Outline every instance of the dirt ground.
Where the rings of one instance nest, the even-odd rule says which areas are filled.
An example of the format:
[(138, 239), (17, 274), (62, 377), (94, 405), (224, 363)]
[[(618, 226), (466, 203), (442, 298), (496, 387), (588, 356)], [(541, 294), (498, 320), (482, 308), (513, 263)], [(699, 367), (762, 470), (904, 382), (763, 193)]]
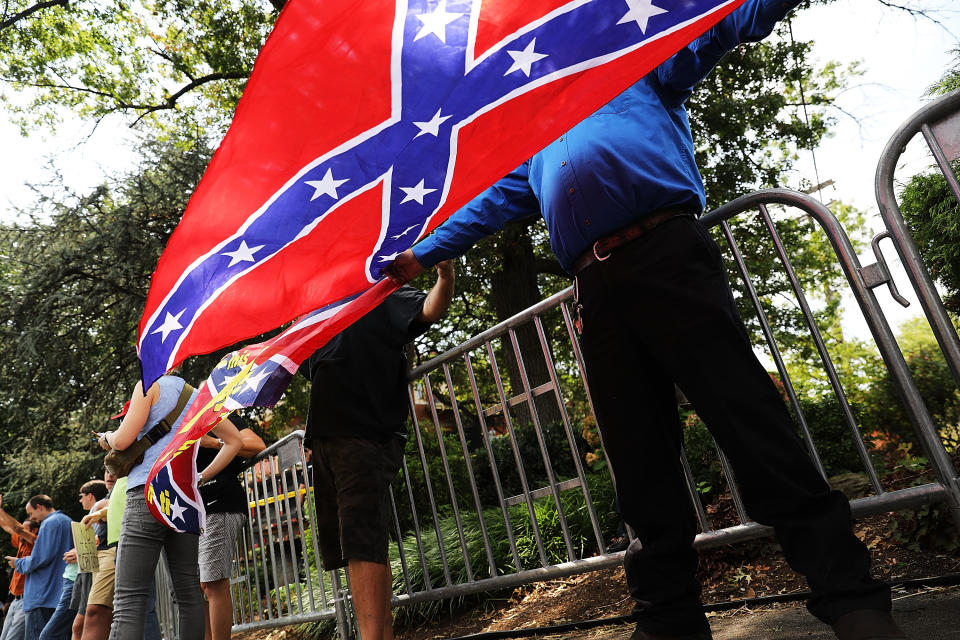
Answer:
[[(492, 631), (505, 631), (628, 615), (632, 605), (626, 591), (622, 567), (524, 586), (471, 609), (443, 615), (429, 623), (396, 629), (398, 640), (436, 640)], [(777, 546), (769, 539), (708, 550), (701, 553), (700, 577), (704, 586), (704, 601), (709, 605), (768, 595), (800, 592), (806, 589), (805, 581), (787, 566)], [(960, 554), (941, 554), (911, 550), (890, 539), (887, 524), (889, 515), (877, 515), (860, 520), (855, 527), (858, 536), (874, 551), (874, 575), (880, 579), (893, 582), (960, 572)], [(778, 634), (770, 637), (832, 638), (828, 628), (814, 621), (798, 602), (760, 608), (770, 617), (772, 627), (790, 628), (790, 624), (813, 625), (813, 631), (803, 630), (789, 636)], [(733, 640), (750, 636), (741, 635), (747, 610), (742, 608), (710, 615), (716, 638)], [(581, 631), (539, 636), (552, 639), (627, 638), (633, 626), (615, 625)], [(236, 640), (295, 640), (300, 637), (295, 627), (233, 635)], [(960, 589), (946, 589), (954, 594), (946, 605), (951, 627), (957, 631), (956, 614), (960, 606)], [(909, 599), (931, 590), (908, 589), (897, 591), (897, 597)], [(816, 628), (821, 628), (828, 634), (821, 636)], [(959, 633), (942, 637), (960, 637)]]

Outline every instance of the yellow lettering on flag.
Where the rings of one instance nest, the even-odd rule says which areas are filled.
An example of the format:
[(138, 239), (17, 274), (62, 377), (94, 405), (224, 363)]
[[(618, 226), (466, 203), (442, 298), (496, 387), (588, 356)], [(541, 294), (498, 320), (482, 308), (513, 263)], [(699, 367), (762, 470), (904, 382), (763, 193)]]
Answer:
[(217, 415), (218, 419), (213, 423), (214, 425), (231, 412), (223, 410), (223, 405), (229, 397), (251, 374), (254, 365), (252, 362), (245, 365), (243, 369), (236, 374), (203, 408), (194, 415), (192, 419), (179, 430), (178, 434), (182, 434), (191, 430), (200, 418), (212, 410)]

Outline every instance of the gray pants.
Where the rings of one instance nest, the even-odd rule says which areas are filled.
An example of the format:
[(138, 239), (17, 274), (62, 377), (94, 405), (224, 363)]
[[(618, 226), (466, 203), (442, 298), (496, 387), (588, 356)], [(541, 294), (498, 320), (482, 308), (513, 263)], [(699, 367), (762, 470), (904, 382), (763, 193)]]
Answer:
[(205, 627), (198, 571), (198, 536), (173, 532), (154, 518), (150, 512), (145, 500), (142, 486), (129, 490), (123, 517), (117, 557), (113, 623), (109, 640), (141, 640), (144, 636), (144, 619), (147, 602), (161, 550), (165, 550), (176, 601), (181, 640), (202, 640)]
[(3, 625), (2, 632), (0, 632), (0, 640), (24, 640), (25, 636), (25, 616), (22, 608), (23, 604), (22, 597), (12, 601), (8, 609)]

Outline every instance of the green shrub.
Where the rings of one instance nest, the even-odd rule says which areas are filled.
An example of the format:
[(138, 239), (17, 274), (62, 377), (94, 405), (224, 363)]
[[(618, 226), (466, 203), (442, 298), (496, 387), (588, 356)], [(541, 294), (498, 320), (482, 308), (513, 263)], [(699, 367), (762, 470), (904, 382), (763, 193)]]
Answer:
[(916, 508), (894, 512), (888, 521), (888, 528), (893, 539), (915, 551), (924, 550), (928, 551), (954, 553), (960, 550), (960, 535), (955, 524), (950, 516), (948, 507), (944, 504), (926, 504)]
[[(440, 517), (438, 524), (452, 584), (467, 581), (467, 557), (475, 580), (492, 577), (477, 513), (473, 511), (460, 513), (467, 553), (463, 553), (455, 519), (449, 515)], [(402, 542), (408, 577), (412, 591), (425, 589), (428, 575), (431, 587), (446, 586), (438, 538), (432, 524), (420, 530), (420, 538), (426, 563), (426, 573), (420, 559), (417, 538), (411, 533), (405, 536)], [(559, 494), (576, 558), (584, 558), (594, 554), (598, 551), (583, 492), (577, 488)], [(534, 509), (548, 564), (556, 564), (569, 560), (558, 513), (552, 495), (534, 501)], [(526, 502), (509, 507), (508, 512), (520, 562), (519, 570), (542, 566)], [(482, 513), (495, 564), (500, 575), (514, 573), (518, 568), (513, 556), (502, 511), (498, 508), (490, 508)], [(587, 474), (587, 482), (603, 537), (615, 533), (619, 522), (614, 507), (614, 493), (608, 472)], [(404, 624), (429, 620), (444, 608), (455, 610), (469, 603), (485, 600), (491, 594), (477, 594), (450, 599), (417, 603), (395, 610), (396, 622)], [(406, 588), (398, 544), (391, 541), (390, 554), (395, 593), (404, 593)], [(332, 632), (334, 621), (327, 621), (303, 626), (303, 633), (314, 636)], [(310, 579), (317, 585), (315, 570)], [(308, 585), (300, 585), (304, 592)]]
[[(432, 491), (441, 516), (453, 514), (450, 492), (440, 450), (440, 443), (432, 426), (421, 426), (421, 434)], [(443, 442), (458, 507), (462, 511), (476, 511), (462, 447), (456, 434), (443, 433)], [(534, 428), (528, 423), (515, 425), (514, 431), (529, 487), (532, 490), (549, 485), (542, 456)], [(423, 466), (417, 448), (416, 437), (411, 433), (406, 446), (407, 467), (420, 526), (425, 529), (433, 520)], [(557, 481), (576, 476), (576, 469), (563, 424), (550, 424), (543, 427), (544, 440)], [(493, 436), (490, 441), (505, 498), (521, 494), (523, 490), (509, 436)], [(482, 509), (499, 505), (496, 489), (486, 448), (482, 446), (469, 453)], [(414, 525), (410, 510), (406, 480), (401, 476), (394, 482), (394, 493), (401, 519), (400, 526), (402, 531), (411, 531)], [(590, 449), (576, 431), (575, 439), (580, 457)]]
[[(828, 476), (851, 472), (864, 472), (864, 465), (854, 445), (854, 437), (839, 403), (832, 395), (815, 399), (801, 398), (799, 402), (813, 441)], [(857, 407), (852, 406), (851, 410), (854, 414), (854, 420), (859, 424)]]

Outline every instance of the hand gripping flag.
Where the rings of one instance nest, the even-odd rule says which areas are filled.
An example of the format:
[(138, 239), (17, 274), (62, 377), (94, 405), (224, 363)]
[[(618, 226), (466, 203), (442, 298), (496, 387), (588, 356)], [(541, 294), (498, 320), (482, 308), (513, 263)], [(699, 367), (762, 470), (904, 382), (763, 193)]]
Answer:
[(470, 199), (623, 90), (735, 8), (742, 0), (387, 0), (289, 0), (259, 56), (231, 126), (192, 197), (157, 266), (137, 335), (144, 387), (189, 355), (206, 353), (276, 327), (311, 310), (344, 301), (376, 283), (392, 260)]
[(303, 317), (274, 338), (263, 343), (248, 346), (224, 356), (198, 391), (196, 399), (190, 405), (178, 431), (151, 468), (145, 491), (148, 507), (159, 521), (179, 532), (200, 533), (204, 527), (205, 511), (196, 484), (196, 443), (207, 432), (236, 409), (252, 406), (273, 406), (279, 399), (303, 360), (326, 342), (329, 334), (335, 334), (351, 323), (367, 309), (376, 306), (395, 288), (385, 279), (355, 299), (359, 304), (350, 304), (354, 299), (315, 311)]

